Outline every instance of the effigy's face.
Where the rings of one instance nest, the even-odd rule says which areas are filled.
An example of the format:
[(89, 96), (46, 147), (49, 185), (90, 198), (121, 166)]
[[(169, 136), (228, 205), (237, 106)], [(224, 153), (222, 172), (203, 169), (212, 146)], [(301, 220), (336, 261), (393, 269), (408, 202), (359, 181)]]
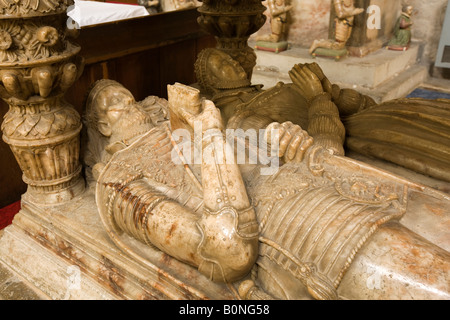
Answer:
[(209, 62), (210, 67), (209, 68), (212, 72), (215, 77), (221, 80), (231, 81), (236, 80), (243, 80), (247, 79), (247, 75), (244, 70), (239, 63), (226, 54), (216, 53), (210, 57)]
[(98, 93), (95, 103), (99, 109), (99, 123), (103, 125), (100, 129), (102, 131), (102, 127), (109, 129), (103, 131), (104, 136), (131, 137), (143, 133), (153, 128), (153, 123), (150, 116), (135, 100), (132, 94), (126, 89), (120, 86), (109, 86)]
[(119, 121), (119, 119), (126, 115), (126, 113), (130, 111), (131, 106), (135, 103), (134, 98), (130, 92), (126, 89), (122, 87), (108, 87), (101, 91), (98, 95), (96, 102), (98, 106), (103, 112), (100, 113), (100, 117), (104, 119), (100, 119), (111, 125), (113, 125)]

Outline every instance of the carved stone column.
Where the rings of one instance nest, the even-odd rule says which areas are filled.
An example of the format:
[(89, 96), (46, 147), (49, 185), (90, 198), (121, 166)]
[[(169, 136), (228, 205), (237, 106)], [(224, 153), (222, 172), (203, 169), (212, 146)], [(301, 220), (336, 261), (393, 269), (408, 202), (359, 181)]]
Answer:
[(266, 16), (263, 14), (266, 9), (261, 0), (202, 0), (203, 4), (198, 10), (201, 15), (198, 21), (200, 26), (208, 32), (216, 37), (218, 43), (217, 48), (223, 50), (240, 63), (251, 79), (253, 69), (256, 64), (256, 55), (253, 49), (248, 46), (248, 38), (265, 24)]
[(10, 106), (2, 124), (3, 139), (11, 148), (23, 172), (23, 179), (28, 186), (25, 196), (28, 201), (41, 204), (54, 204), (69, 200), (84, 191), (84, 182), (80, 175), (81, 169), (79, 158), (81, 121), (78, 113), (64, 99), (64, 93), (78, 78), (83, 68), (82, 59), (77, 56), (81, 48), (66, 39), (66, 11), (68, 6), (74, 4), (72, 0), (9, 0), (0, 2), (0, 96)]

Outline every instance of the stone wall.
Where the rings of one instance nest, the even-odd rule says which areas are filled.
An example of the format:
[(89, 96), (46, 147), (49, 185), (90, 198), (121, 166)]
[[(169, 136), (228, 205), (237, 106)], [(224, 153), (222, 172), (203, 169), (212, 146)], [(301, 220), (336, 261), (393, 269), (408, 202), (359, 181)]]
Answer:
[[(288, 39), (290, 43), (304, 47), (309, 47), (314, 39), (324, 38), (328, 38), (331, 0), (286, 0), (294, 6), (289, 16), (289, 24)], [(413, 30), (413, 40), (424, 42), (424, 58), (425, 62), (434, 62), (440, 38), (445, 11), (448, 0), (430, 0), (426, 1), (420, 0), (409, 0), (408, 2), (415, 7), (416, 12), (413, 18), (414, 23)], [(268, 20), (257, 34), (262, 34), (270, 32), (270, 26)], [(266, 6), (266, 0), (262, 3)]]
[(411, 4), (415, 7), (416, 12), (413, 18), (414, 25), (412, 29), (413, 36), (413, 40), (421, 41), (425, 43), (423, 58), (424, 58), (425, 62), (434, 62), (436, 57), (438, 47), (448, 0), (430, 0), (426, 1), (418, 0), (411, 0)]

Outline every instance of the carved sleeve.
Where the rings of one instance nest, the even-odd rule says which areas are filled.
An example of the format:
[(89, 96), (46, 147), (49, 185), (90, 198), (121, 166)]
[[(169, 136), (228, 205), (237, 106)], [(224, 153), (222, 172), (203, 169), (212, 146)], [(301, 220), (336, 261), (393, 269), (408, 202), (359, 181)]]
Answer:
[(343, 144), (345, 140), (345, 128), (340, 119), (339, 111), (335, 104), (332, 102), (329, 94), (325, 93), (319, 95), (312, 100), (308, 115), (309, 117), (308, 133), (313, 137), (316, 144), (319, 144), (328, 149), (332, 149), (337, 155), (344, 155)]
[(153, 246), (182, 261), (197, 266), (200, 262), (196, 253), (197, 247), (200, 241), (200, 234), (197, 229), (196, 224), (198, 217), (189, 210), (160, 192), (151, 187), (147, 181), (139, 175), (131, 178), (127, 181), (110, 184), (102, 184), (102, 192), (107, 198), (107, 204), (106, 217), (115, 228), (118, 233), (124, 232), (148, 245)]
[[(118, 152), (99, 177), (96, 193), (97, 203), (103, 222), (119, 234), (124, 232), (143, 242), (156, 247), (174, 258), (197, 267), (199, 271), (215, 281), (224, 282), (231, 282), (241, 279), (252, 269), (258, 254), (258, 226), (255, 212), (249, 201), (244, 183), (236, 162), (228, 163), (219, 161), (218, 153), (225, 148), (220, 136), (205, 135), (203, 140), (204, 152), (210, 151), (210, 157), (205, 155), (202, 167), (203, 213), (192, 210), (176, 197), (172, 199), (168, 193), (162, 192), (143, 172), (141, 165), (150, 166), (154, 161), (161, 162), (165, 154), (158, 154), (157, 160), (148, 155), (149, 159), (144, 160), (138, 165), (134, 164), (135, 160), (129, 149)], [(137, 144), (133, 147), (142, 150), (153, 150), (155, 145), (150, 135), (141, 141), (143, 145)], [(158, 139), (160, 148), (162, 143)]]
[(204, 212), (198, 224), (202, 234), (202, 241), (199, 247), (199, 253), (204, 260), (199, 267), (200, 271), (216, 281), (232, 282), (240, 278), (249, 272), (257, 258), (258, 246), (258, 225), (255, 212), (249, 201), (246, 189), (238, 166), (234, 158), (234, 154), (227, 143), (220, 130), (215, 130), (205, 134), (202, 143), (203, 154), (202, 167), (202, 181), (204, 193)]
[(331, 93), (333, 102), (337, 105), (341, 117), (345, 117), (351, 115), (375, 105), (377, 104), (374, 99), (366, 95), (361, 94), (355, 90), (346, 88), (342, 90), (337, 84), (333, 84)]

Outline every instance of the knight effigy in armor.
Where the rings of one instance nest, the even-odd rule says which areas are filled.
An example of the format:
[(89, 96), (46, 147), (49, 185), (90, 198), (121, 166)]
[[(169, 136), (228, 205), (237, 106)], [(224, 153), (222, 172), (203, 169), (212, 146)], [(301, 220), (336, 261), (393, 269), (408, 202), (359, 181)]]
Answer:
[[(401, 299), (407, 292), (416, 298), (431, 299), (449, 299), (448, 274), (439, 271), (448, 268), (450, 259), (444, 241), (432, 244), (402, 224), (402, 219), (416, 209), (410, 205), (409, 193), (422, 190), (419, 185), (344, 156), (345, 122), (340, 120), (340, 114), (359, 114), (376, 107), (369, 98), (339, 89), (330, 84), (317, 65), (296, 65), (290, 72), (292, 85), (282, 84), (265, 91), (245, 80), (245, 72), (228, 57), (214, 49), (205, 51), (196, 64), (197, 73), (213, 68), (220, 59), (222, 74), (208, 70), (206, 79), (199, 76), (202, 91), (179, 83), (168, 86), (168, 102), (155, 96), (138, 103), (122, 85), (110, 80), (102, 80), (95, 84), (88, 97), (86, 118), (90, 140), (88, 164), (94, 182), (99, 213), (112, 240), (130, 256), (139, 258), (139, 254), (123, 244), (122, 237), (132, 237), (198, 269), (201, 274), (216, 282), (222, 282), (236, 287), (238, 299), (359, 299), (364, 298)], [(256, 142), (239, 135), (230, 136), (228, 130), (248, 130), (263, 130), (265, 138)], [(280, 161), (249, 161), (252, 154), (265, 154)], [(244, 150), (246, 162), (239, 162), (237, 150)], [(272, 163), (280, 164), (275, 171), (263, 171)], [(289, 119), (295, 104), (300, 117)], [(406, 270), (404, 261), (410, 261), (414, 268)], [(196, 152), (202, 155), (196, 162), (191, 160)], [(387, 269), (393, 277), (381, 277)], [(419, 270), (427, 270), (426, 278)]]

